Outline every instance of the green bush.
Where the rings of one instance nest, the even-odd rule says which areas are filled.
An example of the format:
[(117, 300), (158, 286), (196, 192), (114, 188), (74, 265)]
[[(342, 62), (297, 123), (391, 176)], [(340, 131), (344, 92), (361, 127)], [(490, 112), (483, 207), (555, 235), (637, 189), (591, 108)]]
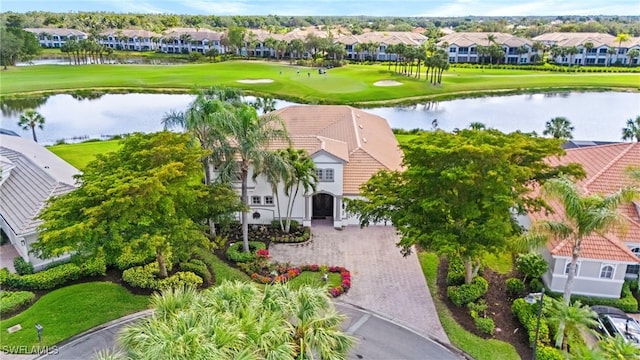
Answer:
[(543, 282), (538, 278), (534, 278), (530, 280), (529, 286), (531, 291), (534, 292), (541, 292), (544, 286)]
[(286, 234), (279, 236), (270, 238), (272, 239), (270, 240), (274, 242), (285, 243), (298, 243), (303, 242), (309, 240), (311, 235), (310, 228), (306, 227), (303, 232), (304, 233), (300, 236), (296, 236), (293, 234)]
[(35, 294), (31, 292), (25, 291), (19, 291), (15, 292), (7, 291), (0, 291), (0, 315), (5, 315), (13, 312), (19, 309), (24, 306), (31, 304), (35, 298)]
[(189, 271), (185, 272), (178, 272), (164, 279), (157, 279), (159, 268), (157, 262), (155, 262), (142, 266), (133, 267), (124, 271), (123, 270), (122, 279), (131, 286), (144, 289), (157, 290), (162, 290), (170, 287), (189, 286), (197, 287), (203, 285), (203, 279), (194, 273)]
[(32, 274), (34, 273), (34, 269), (33, 265), (29, 262), (26, 261), (20, 256), (13, 258), (13, 263), (15, 271), (20, 275)]
[(536, 359), (539, 360), (565, 360), (565, 357), (562, 351), (553, 347), (549, 346), (538, 346), (537, 349), (537, 354)]
[(12, 289), (35, 290), (48, 290), (85, 276), (97, 276), (106, 274), (106, 265), (103, 257), (99, 257), (92, 259), (84, 259), (84, 262), (79, 265), (75, 263), (67, 263), (55, 266), (34, 274), (22, 275), (13, 274), (5, 269), (0, 270), (0, 286), (5, 286)]
[(637, 280), (633, 280), (631, 281), (627, 281), (629, 284), (630, 290), (632, 293), (633, 294), (637, 294), (639, 289), (639, 281)]
[(458, 286), (449, 286), (447, 289), (447, 295), (455, 305), (460, 307), (476, 300), (483, 296), (487, 292), (488, 288), (488, 282), (483, 278), (477, 275), (470, 284), (465, 284)]
[(180, 270), (194, 273), (200, 277), (206, 284), (212, 284), (212, 275), (207, 266), (202, 260), (196, 259), (191, 259), (187, 262), (180, 264)]
[(506, 280), (507, 294), (512, 298), (518, 297), (524, 292), (525, 288), (525, 284), (520, 279), (516, 278), (510, 278)]
[(460, 285), (464, 284), (465, 280), (465, 272), (464, 265), (462, 261), (458, 259), (453, 259), (449, 261), (446, 281), (447, 285), (452, 286)]
[[(539, 304), (528, 304), (523, 298), (517, 298), (512, 305), (512, 312), (518, 319), (528, 332), (530, 347), (535, 342), (537, 322), (537, 315), (539, 307)], [(549, 327), (545, 318), (543, 316), (540, 320), (540, 324), (538, 338), (539, 343), (545, 344), (549, 344)]]
[(540, 254), (533, 253), (519, 254), (515, 261), (515, 266), (517, 270), (521, 272), (524, 276), (524, 282), (529, 278), (538, 278), (545, 274), (548, 270), (548, 264)]
[(495, 332), (495, 324), (493, 318), (477, 317), (474, 320), (476, 328), (483, 333), (490, 335), (493, 335)]
[(467, 306), (468, 309), (472, 318), (481, 317), (485, 317), (487, 307), (488, 307), (485, 300), (484, 299), (480, 299), (479, 301), (473, 302), (468, 303)]
[[(299, 222), (295, 220), (291, 220), (290, 227), (290, 231), (296, 231), (300, 226)], [(280, 221), (278, 220), (273, 220), (271, 223), (271, 227), (276, 229), (280, 229)], [(283, 224), (285, 220), (283, 218)]]
[(123, 253), (117, 257), (114, 264), (117, 268), (121, 270), (125, 270), (130, 268), (134, 266), (141, 266), (145, 264), (149, 263), (153, 260), (155, 256), (150, 252), (144, 252), (142, 251), (138, 252), (128, 251)]
[(236, 262), (247, 262), (252, 261), (255, 257), (255, 253), (257, 250), (266, 249), (265, 243), (261, 242), (254, 241), (250, 241), (249, 244), (250, 252), (243, 252), (243, 242), (242, 241), (231, 244), (227, 250), (226, 255), (229, 260)]

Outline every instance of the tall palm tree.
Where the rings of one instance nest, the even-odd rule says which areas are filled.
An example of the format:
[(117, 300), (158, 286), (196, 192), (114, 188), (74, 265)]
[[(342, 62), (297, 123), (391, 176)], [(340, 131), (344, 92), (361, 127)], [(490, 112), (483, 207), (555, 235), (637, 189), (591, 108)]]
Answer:
[(618, 33), (615, 40), (618, 41), (618, 49), (617, 54), (620, 55), (621, 55), (620, 50), (622, 49), (621, 46), (622, 42), (626, 42), (627, 41), (631, 38), (629, 34), (623, 33)]
[(635, 140), (640, 143), (640, 114), (635, 120), (631, 118), (627, 120), (626, 127), (622, 129), (623, 140)]
[(581, 252), (581, 246), (584, 239), (593, 234), (603, 234), (621, 225), (624, 219), (617, 210), (618, 205), (626, 201), (631, 201), (638, 196), (637, 190), (630, 187), (623, 188), (612, 194), (604, 196), (596, 194), (582, 195), (575, 184), (565, 177), (548, 180), (543, 186), (543, 194), (550, 198), (559, 200), (564, 212), (565, 221), (543, 220), (534, 223), (531, 229), (534, 234), (540, 234), (545, 241), (550, 236), (567, 241), (572, 246), (572, 254), (563, 295), (565, 303), (569, 304), (576, 271), (576, 265)]
[(545, 310), (548, 322), (557, 328), (555, 336), (555, 346), (558, 348), (566, 349), (566, 339), (571, 336), (580, 336), (581, 331), (588, 331), (598, 325), (597, 314), (587, 306), (578, 301), (571, 304), (558, 300), (552, 298), (549, 306)]
[(35, 129), (37, 127), (42, 130), (45, 122), (45, 118), (40, 114), (33, 109), (27, 109), (20, 117), (18, 122), (18, 126), (20, 126), (23, 130), (27, 130), (31, 129), (34, 142), (37, 142), (37, 139)]
[(572, 132), (574, 131), (574, 127), (572, 126), (570, 121), (565, 117), (556, 117), (546, 122), (544, 132), (543, 130), (543, 135), (550, 135), (554, 138), (559, 139), (572, 139), (573, 137)]
[(101, 355), (103, 359), (255, 359), (312, 359), (316, 356), (322, 359), (346, 359), (348, 349), (354, 344), (354, 338), (341, 331), (341, 326), (346, 317), (337, 313), (325, 289), (303, 286), (296, 290), (290, 288), (285, 284), (268, 285), (262, 289), (251, 283), (225, 282), (219, 286), (198, 292), (192, 289), (166, 290), (162, 295), (154, 294), (151, 301), (154, 311), (151, 316), (125, 327), (117, 337), (124, 354), (109, 357)]
[[(633, 60), (638, 58), (639, 55), (640, 57), (640, 50), (636, 49), (630, 49), (632, 50), (628, 51), (627, 55), (629, 59), (629, 66), (633, 65)], [(637, 62), (636, 63), (637, 65)]]
[(285, 192), (288, 197), (286, 212), (286, 221), (283, 232), (287, 233), (290, 231), (291, 219), (295, 201), (301, 189), (304, 195), (315, 192), (318, 179), (315, 163), (313, 161), (304, 150), (288, 148), (281, 153), (290, 168), (290, 171), (285, 179), (285, 185), (284, 183)]

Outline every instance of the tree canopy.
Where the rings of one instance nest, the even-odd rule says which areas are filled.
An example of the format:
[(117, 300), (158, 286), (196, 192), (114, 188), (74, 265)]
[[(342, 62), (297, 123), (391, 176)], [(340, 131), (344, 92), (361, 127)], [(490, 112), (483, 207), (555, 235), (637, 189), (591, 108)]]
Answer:
[(78, 252), (82, 254), (105, 253), (108, 263), (115, 263), (128, 256), (137, 256), (143, 259), (155, 257), (158, 262), (161, 276), (165, 276), (171, 260), (186, 257), (194, 247), (205, 246), (207, 242), (203, 229), (203, 220), (209, 216), (221, 215), (239, 208), (237, 197), (232, 189), (226, 186), (207, 187), (199, 181), (201, 173), (201, 162), (206, 153), (193, 144), (189, 135), (171, 133), (167, 131), (148, 135), (136, 134), (126, 138), (118, 151), (99, 156), (87, 166), (84, 173), (76, 177), (80, 188), (67, 194), (51, 199), (47, 207), (39, 214), (42, 221), (39, 240), (32, 245), (33, 251), (43, 257), (52, 257), (67, 252)]
[(517, 132), (508, 134), (492, 129), (463, 129), (453, 133), (441, 131), (423, 132), (415, 139), (403, 145), (405, 172), (382, 171), (372, 177), (360, 190), (364, 200), (349, 201), (348, 211), (358, 214), (362, 226), (389, 219), (402, 235), (399, 245), (407, 253), (414, 244), (441, 254), (462, 258), (465, 263), (466, 279), (469, 283), (477, 271), (479, 258), (485, 252), (503, 249), (512, 237), (520, 233), (521, 229), (513, 215), (525, 213), (526, 209), (539, 209), (545, 204), (531, 194), (531, 184), (536, 181), (543, 182), (561, 172), (583, 175), (582, 169), (576, 163), (566, 167), (551, 167), (544, 159), (549, 156), (562, 155), (561, 140), (540, 138), (533, 135)]

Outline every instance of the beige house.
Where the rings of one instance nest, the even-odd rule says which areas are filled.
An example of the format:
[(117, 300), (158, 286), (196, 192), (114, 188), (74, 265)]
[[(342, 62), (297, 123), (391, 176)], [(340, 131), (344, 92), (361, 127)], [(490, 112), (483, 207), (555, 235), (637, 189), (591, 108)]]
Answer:
[(638, 65), (640, 60), (638, 56), (632, 58), (629, 54), (631, 50), (636, 49), (640, 51), (640, 37), (632, 37), (628, 40), (621, 43), (617, 41), (615, 36), (603, 33), (556, 33), (546, 33), (533, 38), (534, 41), (539, 41), (549, 47), (556, 46), (560, 48), (569, 48), (576, 47), (580, 53), (572, 55), (559, 55), (553, 58), (554, 62), (567, 65), (609, 65), (618, 63), (624, 65)]
[(60, 48), (66, 41), (71, 39), (78, 40), (87, 39), (88, 35), (81, 31), (75, 29), (57, 28), (26, 28), (23, 30), (34, 34), (42, 47), (51, 48)]
[[(497, 44), (504, 50), (505, 54), (504, 58), (499, 61), (500, 63), (515, 64), (528, 64), (532, 62), (532, 57), (538, 53), (533, 48), (533, 42), (527, 39), (504, 33), (470, 32), (455, 32), (446, 35), (440, 38), (439, 45), (448, 48), (449, 63), (476, 63), (480, 62), (480, 58), (478, 54), (478, 46), (488, 46), (493, 44)], [(493, 36), (493, 41), (488, 40)]]
[(118, 50), (145, 51), (154, 51), (159, 49), (161, 34), (145, 30), (123, 29), (111, 29), (100, 34), (101, 37), (100, 42), (107, 47)]
[[(332, 106), (324, 105), (310, 106), (296, 105), (277, 110), (275, 114), (282, 118), (288, 131), (294, 148), (303, 149), (308, 153), (316, 165), (319, 182), (315, 193), (299, 194), (295, 200), (292, 218), (307, 226), (311, 225), (313, 219), (325, 219), (331, 222), (335, 228), (358, 224), (357, 218), (345, 211), (344, 198), (358, 198), (360, 188), (372, 175), (381, 170), (401, 170), (402, 155), (397, 142), (386, 120), (380, 117), (349, 106)], [(250, 223), (267, 224), (277, 218), (276, 200), (270, 184), (261, 176), (254, 181), (249, 181), (249, 199), (251, 210)], [(281, 184), (279, 188), (280, 203), (285, 205), (287, 198)], [(272, 144), (272, 148), (286, 148), (286, 143)], [(250, 169), (249, 179), (254, 175)]]

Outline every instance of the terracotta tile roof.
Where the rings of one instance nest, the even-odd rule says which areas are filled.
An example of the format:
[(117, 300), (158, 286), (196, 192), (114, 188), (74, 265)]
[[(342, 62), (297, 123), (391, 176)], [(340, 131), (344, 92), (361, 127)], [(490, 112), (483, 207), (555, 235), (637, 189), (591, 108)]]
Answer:
[[(573, 162), (581, 163), (587, 174), (585, 179), (581, 180), (577, 184), (584, 193), (608, 194), (614, 192), (627, 185), (631, 185), (632, 181), (626, 172), (629, 167), (640, 165), (640, 143), (621, 143), (572, 149), (566, 150), (566, 155), (560, 158), (548, 159), (551, 165), (566, 164)], [(618, 229), (602, 236), (594, 235), (584, 239), (581, 256), (587, 258), (627, 262), (637, 262), (638, 259), (623, 242), (640, 243), (640, 216), (638, 210), (634, 204), (622, 204), (619, 209), (626, 221), (625, 229)], [(548, 243), (547, 247), (553, 255), (562, 256), (571, 256), (571, 244), (566, 241), (553, 240)], [(547, 219), (559, 221), (563, 220), (564, 210), (558, 202), (553, 202), (550, 204), (554, 210), (555, 214), (535, 213), (530, 214), (532, 220)]]
[[(617, 47), (620, 45), (615, 36), (604, 33), (571, 33), (556, 32), (552, 33), (546, 33), (535, 37), (531, 40), (555, 44), (561, 47), (567, 47), (584, 45), (585, 43), (590, 42), (594, 44), (594, 48), (598, 48), (602, 46), (613, 47)], [(629, 40), (622, 43), (623, 47), (628, 48), (636, 46), (640, 43), (640, 37), (631, 37)]]
[(510, 47), (517, 47), (525, 45), (532, 46), (532, 41), (509, 34), (504, 33), (492, 32), (455, 32), (441, 37), (439, 44), (447, 43), (450, 45), (454, 45), (466, 47), (474, 45), (480, 45), (485, 46), (489, 45), (487, 38), (488, 35), (493, 35), (495, 38), (495, 44), (504, 45)]
[[(401, 170), (402, 156), (397, 141), (385, 119), (348, 106), (329, 106), (325, 105), (311, 106), (296, 105), (283, 108), (273, 112), (283, 119), (292, 141), (295, 147), (302, 148), (312, 155), (322, 150), (336, 157), (345, 161), (343, 187), (343, 194), (358, 194), (360, 185), (367, 181), (373, 174), (382, 169)], [(274, 144), (274, 146), (281, 146), (285, 144)]]

